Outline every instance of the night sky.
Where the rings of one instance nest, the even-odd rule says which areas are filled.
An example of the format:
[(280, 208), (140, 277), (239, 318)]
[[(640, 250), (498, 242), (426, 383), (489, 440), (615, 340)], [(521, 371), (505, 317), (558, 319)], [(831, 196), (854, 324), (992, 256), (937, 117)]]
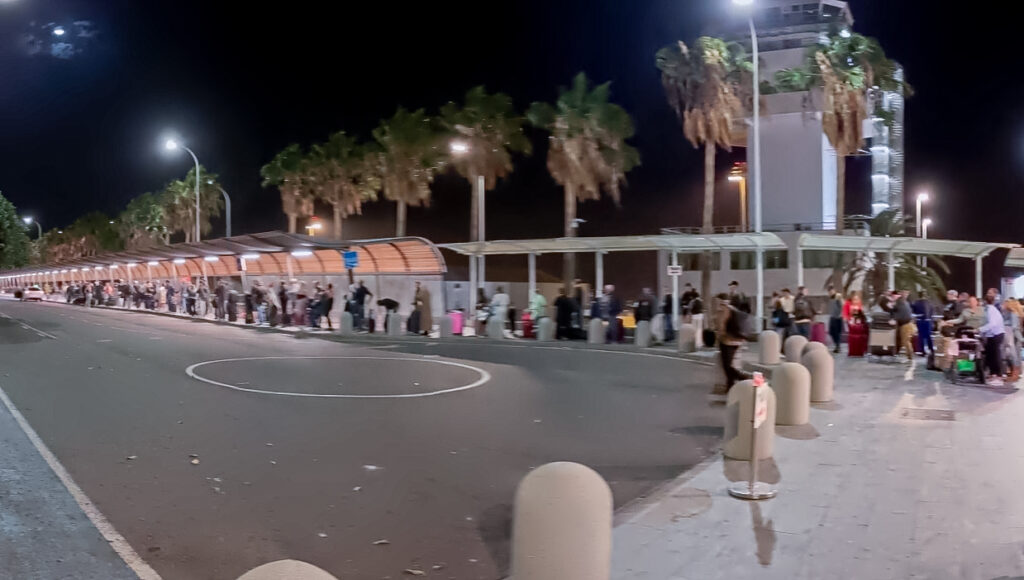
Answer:
[[(235, 232), (253, 232), (286, 227), (276, 190), (260, 188), (258, 168), (291, 141), (306, 145), (340, 129), (369, 138), (370, 129), (400, 106), (433, 110), (479, 83), (511, 94), (521, 109), (534, 100), (554, 100), (557, 88), (581, 70), (597, 81), (612, 81), (612, 97), (634, 115), (643, 166), (631, 173), (620, 211), (609, 202), (589, 202), (581, 206), (582, 236), (654, 232), (660, 227), (698, 225), (702, 186), (702, 156), (684, 140), (677, 121), (665, 102), (652, 58), (657, 49), (678, 39), (692, 41), (707, 21), (733, 12), (729, 0), (526, 0), (493, 4), (477, 2), (296, 2), (264, 4), (274, 10), (258, 10), (253, 3), (138, 0), (15, 0), (0, 5), (0, 191), (47, 229), (66, 225), (90, 209), (116, 213), (131, 198), (185, 174), (189, 160), (162, 152), (161, 138), (170, 131), (179, 135), (220, 178), (235, 202)], [(879, 38), (889, 55), (902, 63), (917, 94), (907, 103), (907, 193), (932, 192), (935, 237), (1024, 242), (1019, 225), (1024, 157), (1024, 94), (1014, 55), (998, 46), (1018, 34), (1018, 21), (989, 9), (941, 9), (934, 2), (853, 0), (856, 31)], [(488, 236), (492, 239), (561, 235), (561, 191), (547, 176), (542, 153), (517, 162), (516, 173), (488, 196)], [(432, 208), (410, 210), (409, 233), (445, 242), (466, 240), (470, 184), (451, 173), (436, 180)], [(364, 216), (347, 221), (347, 237), (385, 236), (393, 231), (393, 203), (368, 205)], [(850, 212), (867, 212), (868, 163), (850, 160)], [(737, 192), (721, 180), (717, 224), (737, 223)], [(630, 256), (609, 261), (610, 275), (626, 274)], [(718, 156), (723, 172), (744, 153), (739, 150)], [(54, 47), (53, 25), (66, 30)]]

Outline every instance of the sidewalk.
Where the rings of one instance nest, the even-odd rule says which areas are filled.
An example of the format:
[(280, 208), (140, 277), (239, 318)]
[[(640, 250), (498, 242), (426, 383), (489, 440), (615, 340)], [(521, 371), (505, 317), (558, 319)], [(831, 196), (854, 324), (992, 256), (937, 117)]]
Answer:
[(138, 578), (118, 555), (85, 514), (20, 427), (4, 402), (0, 404), (0, 577), (15, 579), (125, 580)]
[(714, 458), (662, 491), (652, 502), (619, 515), (614, 533), (613, 576), (614, 580), (781, 579), (990, 579), (1024, 577), (1024, 406), (1024, 393), (945, 383), (938, 372), (925, 371), (920, 359), (909, 378), (906, 365), (872, 363), (843, 356), (837, 359), (836, 402), (812, 409), (810, 427), (777, 427), (774, 459), (762, 461), (761, 479), (777, 486), (778, 498), (750, 503), (727, 496), (729, 482), (746, 480), (749, 463)]

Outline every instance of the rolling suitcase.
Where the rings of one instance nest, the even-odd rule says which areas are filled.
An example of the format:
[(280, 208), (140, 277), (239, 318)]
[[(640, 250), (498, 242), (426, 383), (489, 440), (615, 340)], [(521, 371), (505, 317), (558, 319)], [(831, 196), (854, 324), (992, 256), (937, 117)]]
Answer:
[(814, 322), (811, 327), (810, 340), (816, 342), (827, 344), (827, 338), (826, 325), (822, 322)]
[(416, 310), (411, 313), (408, 319), (407, 324), (407, 330), (414, 334), (418, 334), (421, 332), (420, 327), (420, 311)]
[(535, 338), (534, 333), (534, 326), (532, 318), (527, 312), (522, 317), (522, 338), (526, 339), (530, 339)]
[(853, 357), (862, 357), (866, 354), (868, 346), (868, 335), (866, 325), (852, 324), (847, 338), (848, 346), (848, 356)]

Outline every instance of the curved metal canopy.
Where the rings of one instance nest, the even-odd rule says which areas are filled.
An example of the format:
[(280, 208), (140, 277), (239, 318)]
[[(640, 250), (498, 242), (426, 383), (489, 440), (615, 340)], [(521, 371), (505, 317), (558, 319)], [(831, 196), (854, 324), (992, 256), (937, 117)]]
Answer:
[(771, 233), (738, 233), (733, 234), (624, 236), (508, 240), (446, 244), (439, 244), (439, 247), (465, 255), (477, 256), (527, 254), (604, 252), (669, 250), (681, 253), (697, 253), (707, 251), (751, 251), (759, 249), (770, 250), (785, 250), (787, 245), (776, 235)]
[(804, 234), (799, 237), (798, 247), (802, 250), (850, 251), (877, 252), (889, 252), (905, 254), (924, 254), (975, 259), (984, 257), (996, 250), (1018, 248), (1019, 244), (932, 239), (926, 239), (911, 237), (886, 237), (848, 236), (817, 234)]

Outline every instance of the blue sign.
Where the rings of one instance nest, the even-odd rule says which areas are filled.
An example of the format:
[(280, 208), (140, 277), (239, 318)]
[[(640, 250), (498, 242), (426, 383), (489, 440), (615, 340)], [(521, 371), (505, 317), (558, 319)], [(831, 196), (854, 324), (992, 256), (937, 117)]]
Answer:
[(359, 264), (358, 253), (355, 251), (345, 251), (343, 255), (345, 267), (347, 269), (354, 269), (358, 268)]

